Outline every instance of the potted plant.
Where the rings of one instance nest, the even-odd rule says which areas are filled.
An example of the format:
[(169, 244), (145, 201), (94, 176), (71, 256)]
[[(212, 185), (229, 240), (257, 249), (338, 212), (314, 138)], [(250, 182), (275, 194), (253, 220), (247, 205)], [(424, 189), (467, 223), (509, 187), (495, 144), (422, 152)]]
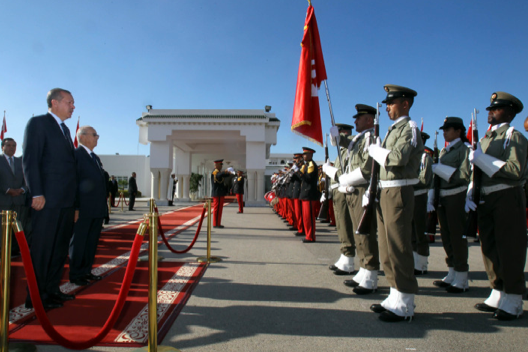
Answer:
[(197, 195), (198, 189), (199, 188), (201, 184), (200, 183), (203, 177), (203, 175), (195, 173), (191, 173), (190, 180), (189, 190), (190, 192), (190, 196), (192, 200), (195, 200)]

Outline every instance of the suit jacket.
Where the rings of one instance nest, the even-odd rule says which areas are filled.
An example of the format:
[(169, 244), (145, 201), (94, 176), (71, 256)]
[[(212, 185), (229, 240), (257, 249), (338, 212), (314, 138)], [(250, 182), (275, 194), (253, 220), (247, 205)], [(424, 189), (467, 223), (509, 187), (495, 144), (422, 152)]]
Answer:
[(129, 194), (133, 193), (137, 193), (138, 191), (137, 185), (136, 181), (134, 177), (130, 177), (129, 180), (129, 189), (128, 187)]
[(118, 192), (118, 186), (117, 179), (116, 181), (115, 179), (110, 181), (111, 185), (110, 193), (111, 192), (113, 194), (117, 194)]
[(98, 156), (96, 156), (99, 166), (95, 162), (84, 147), (80, 146), (75, 151), (76, 169), (78, 181), (76, 209), (79, 210), (79, 218), (102, 218), (106, 216), (106, 182), (103, 169), (100, 166), (101, 164)]
[(13, 157), (15, 168), (15, 172), (14, 175), (7, 160), (3, 154), (0, 154), (0, 208), (3, 210), (9, 210), (10, 205), (24, 205), (26, 196), (26, 193), (15, 197), (6, 194), (8, 189), (17, 189), (24, 188), (27, 192), (27, 187), (25, 183), (22, 165), (22, 159), (17, 157)]
[[(44, 195), (46, 202), (44, 207), (59, 208), (74, 207), (77, 186), (75, 157), (72, 146), (65, 137), (61, 128), (57, 123), (52, 115), (48, 114), (32, 117), (26, 126), (23, 144), (23, 167), (27, 185), (33, 196)], [(67, 136), (71, 140), (71, 136)]]

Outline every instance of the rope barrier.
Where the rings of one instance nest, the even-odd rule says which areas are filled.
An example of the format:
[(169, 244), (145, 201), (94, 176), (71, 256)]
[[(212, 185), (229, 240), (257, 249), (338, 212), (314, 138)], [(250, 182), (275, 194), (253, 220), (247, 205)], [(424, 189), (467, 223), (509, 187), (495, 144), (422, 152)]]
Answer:
[[(202, 226), (205, 215), (206, 209), (205, 205), (202, 211), (199, 223), (194, 237), (191, 243), (185, 250), (179, 251), (172, 248), (166, 238), (162, 228), (160, 217), (158, 215), (158, 230), (164, 243), (166, 246), (172, 253), (181, 254), (188, 252), (194, 245), (197, 240), (199, 234)], [(159, 214), (157, 207), (154, 207), (155, 213)]]
[(138, 229), (135, 239), (132, 246), (130, 257), (118, 298), (110, 315), (107, 321), (96, 336), (88, 340), (80, 342), (73, 341), (62, 336), (53, 326), (49, 320), (41, 300), (37, 285), (36, 278), (27, 242), (23, 231), (19, 231), (15, 233), (20, 249), (23, 263), (27, 278), (30, 296), (37, 316), (45, 332), (57, 343), (66, 348), (79, 350), (88, 349), (101, 341), (109, 332), (115, 324), (124, 306), (130, 287), (135, 271), (141, 245), (143, 241), (143, 236), (147, 227), (144, 221)]

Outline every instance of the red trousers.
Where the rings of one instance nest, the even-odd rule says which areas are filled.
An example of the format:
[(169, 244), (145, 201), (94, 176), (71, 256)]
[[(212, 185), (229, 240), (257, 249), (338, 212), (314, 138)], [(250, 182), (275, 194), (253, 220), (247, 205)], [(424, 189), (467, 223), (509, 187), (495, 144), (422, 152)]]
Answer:
[(315, 224), (316, 216), (316, 209), (318, 204), (320, 204), (319, 200), (315, 200), (311, 201), (307, 200), (302, 200), (302, 206), (303, 224), (305, 235), (307, 240), (314, 241), (316, 240), (315, 235), (316, 228)]
[(294, 203), (295, 215), (298, 232), (301, 233), (304, 231), (303, 225), (302, 208), (302, 201), (299, 199), (294, 199)]
[(290, 199), (287, 200), (288, 204), (290, 220), (289, 224), (290, 223), (293, 227), (297, 227), (296, 223), (296, 219), (294, 207), (294, 200), (290, 198)]
[(213, 226), (219, 226), (221, 225), (221, 221), (223, 208), (224, 200), (225, 196), (220, 196), (222, 197), (213, 197), (213, 212), (214, 210), (213, 219)]
[(236, 194), (236, 198), (238, 203), (239, 208), (239, 212), (242, 213), (243, 213), (243, 194)]

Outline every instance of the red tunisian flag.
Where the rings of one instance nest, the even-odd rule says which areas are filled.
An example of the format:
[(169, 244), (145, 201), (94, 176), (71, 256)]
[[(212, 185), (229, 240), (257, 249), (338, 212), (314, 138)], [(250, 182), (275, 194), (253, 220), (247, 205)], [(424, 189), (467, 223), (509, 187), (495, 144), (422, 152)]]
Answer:
[(2, 125), (0, 135), (0, 139), (2, 140), (4, 139), (4, 135), (7, 131), (6, 121), (5, 116), (5, 110), (4, 112), (3, 122)]
[(76, 129), (74, 141), (73, 143), (75, 148), (77, 148), (78, 147), (77, 132), (79, 130), (79, 126), (80, 116), (79, 116)]
[(473, 145), (473, 120), (471, 120), (469, 125), (466, 137), (468, 140), (470, 145)]
[(303, 39), (301, 44), (302, 48), (299, 67), (295, 99), (291, 130), (295, 133), (301, 135), (319, 145), (323, 147), (323, 138), (318, 95), (318, 91), (322, 81), (327, 79), (326, 73), (318, 29), (313, 7), (309, 5), (305, 22)]

